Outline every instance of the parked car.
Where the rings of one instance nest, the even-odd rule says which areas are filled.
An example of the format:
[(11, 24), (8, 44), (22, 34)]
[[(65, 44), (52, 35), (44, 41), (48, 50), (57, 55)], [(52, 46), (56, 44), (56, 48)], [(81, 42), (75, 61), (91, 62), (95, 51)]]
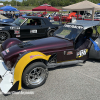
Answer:
[(44, 16), (46, 18), (48, 18), (50, 14), (49, 13)]
[(59, 25), (54, 25), (50, 22), (49, 21), (48, 19), (41, 17), (27, 16), (23, 16), (25, 17), (20, 17), (17, 19), (12, 23), (0, 23), (0, 40), (1, 42), (9, 38), (21, 38), (19, 39), (24, 38), (35, 38), (35, 37), (39, 38), (43, 37), (52, 36), (55, 30), (59, 28)]
[[(62, 16), (63, 19), (62, 20), (66, 22), (71, 22), (73, 17), (77, 18), (77, 16), (76, 12), (70, 12), (72, 13), (68, 14), (69, 15), (63, 18)], [(79, 13), (78, 18), (78, 19), (82, 19), (82, 17)]]
[(94, 15), (94, 19), (100, 19), (100, 14), (99, 14), (95, 16)]
[(12, 18), (8, 18), (2, 15), (0, 15), (0, 24), (2, 22), (7, 23), (11, 23), (16, 19)]
[[(100, 22), (98, 21), (93, 21), (75, 20), (71, 22), (73, 23), (66, 24), (60, 28), (56, 31), (55, 32), (54, 37), (50, 37), (36, 40), (25, 42), (20, 41), (19, 39), (13, 38), (7, 39), (1, 46), (2, 49), (1, 56), (3, 60), (0, 60), (0, 74), (3, 80), (2, 81), (0, 84), (0, 87), (3, 93), (7, 93), (8, 91), (12, 91), (21, 90), (22, 83), (29, 88), (35, 88), (40, 86), (44, 84), (46, 81), (48, 74), (48, 68), (52, 68), (57, 67), (60, 65), (68, 65), (80, 63), (86, 62), (85, 61), (90, 58), (99, 59), (100, 59), (100, 41), (99, 34), (97, 29), (100, 24)], [(94, 34), (93, 36), (93, 32), (95, 32)]]
[[(64, 15), (60, 16), (62, 15), (60, 14), (54, 17), (54, 21), (60, 21), (60, 19), (61, 17), (61, 21), (66, 22), (71, 22), (71, 21), (73, 17), (77, 18), (77, 16), (76, 12), (72, 12), (69, 14)], [(79, 13), (78, 18), (81, 19), (82, 19), (82, 17)]]
[(85, 15), (85, 18), (91, 18), (92, 15), (89, 13), (85, 13), (84, 17)]
[(15, 17), (17, 18), (23, 15), (25, 13), (18, 12), (20, 13), (15, 13)]

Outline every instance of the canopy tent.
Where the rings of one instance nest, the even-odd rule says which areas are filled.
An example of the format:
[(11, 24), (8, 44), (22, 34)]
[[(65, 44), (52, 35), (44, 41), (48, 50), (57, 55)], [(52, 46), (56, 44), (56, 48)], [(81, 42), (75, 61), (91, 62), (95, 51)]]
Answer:
[(59, 12), (59, 9), (55, 8), (50, 5), (46, 4), (44, 4), (40, 6), (32, 9), (32, 11), (50, 11)]
[(11, 6), (3, 6), (5, 7), (1, 7), (0, 10), (7, 11), (20, 11), (15, 8)]
[(100, 5), (100, 3), (96, 4), (99, 5)]
[(73, 4), (68, 6), (62, 7), (63, 10), (67, 10), (78, 11), (91, 10), (92, 10), (92, 20), (94, 20), (94, 14), (95, 10), (100, 10), (100, 6), (96, 4), (86, 0), (83, 1), (75, 4)]

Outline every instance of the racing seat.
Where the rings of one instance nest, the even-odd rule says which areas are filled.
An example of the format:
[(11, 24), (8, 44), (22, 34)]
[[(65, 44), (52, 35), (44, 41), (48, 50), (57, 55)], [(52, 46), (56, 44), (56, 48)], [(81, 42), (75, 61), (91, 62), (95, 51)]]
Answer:
[(86, 28), (85, 34), (81, 34), (76, 41), (75, 48), (75, 49), (79, 50), (89, 48), (91, 46), (92, 42), (91, 43), (90, 39), (92, 36), (93, 31), (92, 28), (88, 28), (87, 30)]

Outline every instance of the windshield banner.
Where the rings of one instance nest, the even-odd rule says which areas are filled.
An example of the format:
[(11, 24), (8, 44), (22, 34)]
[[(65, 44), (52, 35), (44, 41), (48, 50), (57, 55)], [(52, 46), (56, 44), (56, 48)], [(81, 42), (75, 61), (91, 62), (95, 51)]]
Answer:
[(79, 25), (75, 25), (65, 24), (64, 27), (73, 28), (79, 29), (83, 29), (84, 27)]

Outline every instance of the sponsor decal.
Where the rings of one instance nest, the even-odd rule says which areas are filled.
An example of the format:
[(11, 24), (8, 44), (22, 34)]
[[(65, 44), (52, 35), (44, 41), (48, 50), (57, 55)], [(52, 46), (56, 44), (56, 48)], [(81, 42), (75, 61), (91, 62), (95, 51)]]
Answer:
[(11, 30), (20, 29), (20, 27), (10, 27)]
[(30, 30), (30, 33), (37, 33), (37, 30)]
[[(6, 96), (7, 95), (13, 94), (16, 95), (30, 95), (28, 94), (33, 95), (34, 95), (34, 91), (20, 91), (18, 92), (14, 91), (10, 91), (12, 92), (7, 92)], [(0, 95), (4, 93), (0, 92)]]
[(37, 56), (43, 56), (41, 55), (37, 54), (39, 55), (31, 55), (30, 58), (31, 59)]
[(20, 30), (14, 30), (14, 34), (20, 34)]
[(77, 51), (76, 58), (78, 58), (82, 57), (86, 55), (88, 51), (88, 49), (82, 49), (84, 50), (80, 50), (78, 53)]
[(20, 37), (20, 35), (16, 35), (16, 37)]
[(65, 24), (64, 27), (73, 28), (79, 29), (83, 29), (83, 26), (77, 25), (73, 25)]
[(4, 50), (8, 53), (9, 53), (9, 49)]
[(4, 55), (7, 55), (5, 51), (2, 51), (3, 56)]
[(73, 53), (73, 51), (69, 51), (68, 50), (67, 55), (72, 55)]

